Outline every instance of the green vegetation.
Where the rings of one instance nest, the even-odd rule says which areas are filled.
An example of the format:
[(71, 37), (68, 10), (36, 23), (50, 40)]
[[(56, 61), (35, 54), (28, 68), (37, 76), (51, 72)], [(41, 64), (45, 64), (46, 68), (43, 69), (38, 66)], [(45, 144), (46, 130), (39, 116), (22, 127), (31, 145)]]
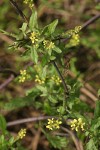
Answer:
[(100, 35), (99, 21), (100, 15), (98, 2), (91, 2), (88, 0), (83, 0), (79, 2), (60, 0), (51, 1), (45, 0), (38, 0), (33, 2), (33, 0), (25, 0), (18, 2), (11, 0), (9, 1), (1, 2), (0, 35), (1, 43), (0, 54), (1, 58), (0, 63), (0, 90), (2, 91), (0, 97), (0, 150), (29, 150), (27, 149), (37, 150), (41, 149), (43, 150), (54, 149), (69, 150), (73, 149), (80, 150), (99, 150), (100, 146), (100, 103), (99, 99), (100, 93), (99, 87), (100, 81), (99, 74), (100, 76), (100, 70), (99, 33)]

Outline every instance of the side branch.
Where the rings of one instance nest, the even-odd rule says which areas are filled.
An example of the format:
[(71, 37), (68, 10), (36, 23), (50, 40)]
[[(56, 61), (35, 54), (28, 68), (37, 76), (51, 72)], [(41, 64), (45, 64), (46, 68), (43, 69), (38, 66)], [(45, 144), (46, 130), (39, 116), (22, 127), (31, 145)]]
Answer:
[(58, 117), (50, 116), (42, 116), (38, 117), (34, 117), (22, 119), (14, 121), (9, 122), (7, 123), (7, 127), (16, 125), (26, 123), (37, 121), (44, 120), (46, 120), (50, 118), (56, 118)]
[(91, 24), (100, 18), (100, 13), (94, 16), (83, 24), (82, 27), (82, 31), (84, 29)]
[(28, 23), (28, 21), (26, 17), (17, 4), (14, 0), (10, 0), (10, 2), (16, 10), (17, 12), (22, 18), (24, 20)]
[[(82, 25), (82, 29), (80, 30), (83, 30), (89, 26), (91, 24), (100, 18), (100, 13), (96, 15), (91, 18)], [(65, 42), (67, 40), (71, 38), (72, 37), (67, 37), (67, 38), (59, 36), (59, 37), (54, 39), (53, 41), (61, 40)]]

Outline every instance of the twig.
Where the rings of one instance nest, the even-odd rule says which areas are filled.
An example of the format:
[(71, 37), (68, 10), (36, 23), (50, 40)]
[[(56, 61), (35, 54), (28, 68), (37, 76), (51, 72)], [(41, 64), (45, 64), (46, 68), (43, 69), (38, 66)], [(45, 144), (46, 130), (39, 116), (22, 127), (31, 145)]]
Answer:
[(13, 42), (10, 38), (2, 33), (0, 33), (0, 39), (8, 43), (8, 44), (12, 44)]
[(22, 18), (24, 20), (28, 23), (28, 21), (26, 17), (19, 7), (17, 3), (13, 0), (10, 0), (10, 3), (13, 5), (17, 12)]
[(68, 88), (62, 75), (55, 61), (52, 61), (52, 62), (58, 73), (60, 77), (60, 78), (62, 81), (63, 86), (65, 90), (66, 98), (68, 98), (69, 92), (68, 93)]
[(94, 101), (94, 102), (98, 100), (99, 99), (88, 90), (82, 87), (80, 90), (81, 92), (87, 96)]
[(32, 138), (32, 141), (30, 147), (32, 150), (37, 150), (38, 145), (41, 133), (41, 129), (40, 127), (34, 136), (34, 138)]
[[(13, 79), (19, 75), (19, 73), (15, 73), (15, 72), (10, 70), (9, 74), (10, 73), (14, 73), (12, 74), (11, 75), (5, 82), (0, 85), (0, 90), (7, 86), (12, 80), (15, 80)], [(35, 63), (32, 62), (30, 62), (23, 68), (26, 69), (30, 66), (31, 66)], [(6, 71), (6, 70), (5, 69), (5, 71)], [(2, 73), (3, 73), (3, 72), (2, 71)]]
[[(82, 25), (82, 29), (81, 30), (85, 29), (87, 27), (94, 22), (100, 18), (100, 13), (96, 15), (91, 18)], [(64, 43), (65, 41), (66, 40), (67, 40), (71, 38), (71, 36), (67, 38), (59, 36), (59, 37), (53, 40), (53, 41), (60, 40), (62, 39)]]
[(38, 117), (34, 117), (23, 119), (18, 120), (9, 122), (7, 123), (7, 127), (16, 125), (26, 123), (37, 121), (44, 120), (46, 120), (50, 118), (56, 118), (58, 117), (50, 116), (42, 116)]
[(76, 150), (82, 150), (80, 147), (79, 141), (78, 140), (75, 136), (73, 132), (69, 130), (68, 129), (61, 126), (61, 129), (66, 132), (71, 136), (74, 143), (76, 147)]
[(82, 27), (82, 31), (84, 29), (95, 21), (99, 19), (100, 17), (100, 13), (94, 16), (83, 24)]
[(0, 90), (4, 88), (6, 86), (14, 79), (14, 75), (12, 74), (5, 82), (0, 85)]

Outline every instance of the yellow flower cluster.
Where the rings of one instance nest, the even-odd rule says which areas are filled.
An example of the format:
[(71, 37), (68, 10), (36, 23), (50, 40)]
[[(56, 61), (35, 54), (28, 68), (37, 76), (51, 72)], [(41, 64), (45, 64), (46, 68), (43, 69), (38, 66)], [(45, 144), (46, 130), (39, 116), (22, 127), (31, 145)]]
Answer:
[(78, 33), (79, 33), (82, 28), (81, 26), (76, 26), (74, 29), (70, 30), (69, 30), (61, 35), (63, 36), (67, 37), (65, 36), (71, 37), (71, 38), (69, 42), (70, 43), (66, 45), (66, 47), (75, 46), (77, 46), (78, 45), (80, 41), (80, 37)]
[(72, 121), (71, 121), (70, 125), (73, 131), (74, 130), (78, 131), (80, 128), (83, 132), (84, 130), (85, 122), (83, 122), (82, 118), (77, 119), (79, 120), (75, 119)]
[(48, 40), (44, 40), (43, 42), (44, 48), (46, 48), (48, 50), (53, 49), (55, 45), (54, 44), (54, 43)]
[(60, 78), (57, 76), (55, 75), (50, 78), (58, 85), (62, 82)]
[(21, 138), (25, 137), (26, 133), (26, 129), (22, 129), (18, 132), (17, 139), (23, 139)]
[(36, 75), (35, 82), (39, 83), (40, 84), (44, 84), (45, 83), (45, 79), (40, 79), (38, 75)]
[(52, 119), (48, 119), (48, 125), (45, 127), (48, 128), (50, 130), (59, 129), (60, 128), (60, 124), (62, 124), (62, 121), (61, 121), (57, 119), (57, 120), (53, 118)]
[(76, 34), (79, 33), (82, 28), (82, 26), (76, 26), (74, 30), (74, 31)]
[(33, 0), (24, 0), (23, 2), (24, 4), (28, 4), (31, 9), (33, 8), (34, 4), (33, 5)]
[(30, 75), (28, 74), (26, 70), (20, 70), (19, 82), (21, 83), (22, 81), (22, 84), (25, 80), (30, 79)]
[(69, 46), (77, 46), (78, 45), (80, 41), (80, 37), (78, 33), (79, 33), (79, 31), (83, 28), (80, 26), (76, 26), (75, 28), (76, 29), (70, 30), (67, 32), (69, 36), (72, 36), (69, 43)]
[(38, 33), (32, 32), (29, 38), (30, 38), (33, 44), (36, 42), (38, 42), (38, 37), (37, 39)]
[(82, 28), (81, 26), (76, 26), (75, 28), (70, 30), (63, 34), (66, 34), (70, 36), (72, 36), (74, 34), (78, 34)]
[(72, 46), (77, 46), (79, 44), (80, 40), (80, 39), (79, 35), (74, 33), (72, 36), (72, 38), (70, 40), (69, 44)]

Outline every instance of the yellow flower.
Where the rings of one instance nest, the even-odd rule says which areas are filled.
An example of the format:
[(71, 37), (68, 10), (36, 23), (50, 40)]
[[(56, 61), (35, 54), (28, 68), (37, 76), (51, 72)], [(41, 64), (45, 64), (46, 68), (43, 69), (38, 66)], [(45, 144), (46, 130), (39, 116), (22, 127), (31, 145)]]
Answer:
[(19, 79), (20, 84), (21, 83), (25, 82), (25, 80), (30, 79), (30, 75), (28, 74), (26, 70), (20, 70), (20, 76), (18, 77)]
[(19, 79), (20, 84), (22, 81), (22, 83), (27, 79), (23, 76), (20, 76)]
[(72, 46), (77, 46), (79, 43), (80, 42), (80, 38), (78, 34), (73, 34), (70, 40), (69, 45)]
[(62, 81), (58, 76), (53, 75), (51, 78), (58, 86)]
[(22, 129), (18, 132), (17, 139), (23, 139), (21, 138), (25, 137), (26, 133), (26, 129)]
[(75, 119), (72, 121), (71, 121), (70, 125), (72, 129), (72, 130), (76, 130), (77, 131), (81, 129), (83, 131), (84, 130), (85, 122), (83, 122), (82, 118), (77, 119), (79, 120)]
[(56, 120), (55, 123), (55, 125), (54, 125), (56, 129), (59, 129), (61, 127), (58, 125), (62, 124), (62, 122), (58, 120)]
[(42, 84), (45, 83), (45, 79), (40, 79), (38, 75), (36, 75), (35, 82), (40, 83), (38, 84)]
[(78, 127), (79, 125), (83, 132), (84, 128), (85, 122), (84, 124), (81, 117), (80, 119), (79, 117), (78, 122)]
[(74, 30), (75, 33), (79, 33), (82, 28), (82, 26), (76, 26)]
[(23, 2), (24, 4), (28, 4), (31, 9), (33, 8), (34, 4), (33, 5), (33, 0), (24, 0)]
[(26, 70), (20, 70), (20, 74), (22, 75), (26, 75)]
[(48, 40), (44, 40), (43, 42), (44, 48), (46, 48), (48, 50), (53, 49), (55, 45), (54, 44), (54, 43)]
[(49, 49), (53, 49), (54, 47), (54, 43), (52, 42), (50, 42), (48, 48)]
[(29, 38), (30, 38), (32, 43), (35, 44), (33, 43), (38, 42), (38, 37), (37, 39), (38, 34), (34, 32), (32, 32)]
[(75, 34), (79, 33), (82, 28), (81, 26), (77, 26), (73, 29), (71, 29), (61, 35), (66, 36), (70, 36), (68, 37), (73, 36), (73, 34)]
[(62, 121), (54, 119), (53, 117), (52, 119), (48, 119), (48, 125), (45, 127), (48, 128), (50, 130), (59, 129), (60, 128), (60, 124), (62, 124)]
[(23, 3), (27, 4), (29, 1), (30, 0), (24, 0)]

